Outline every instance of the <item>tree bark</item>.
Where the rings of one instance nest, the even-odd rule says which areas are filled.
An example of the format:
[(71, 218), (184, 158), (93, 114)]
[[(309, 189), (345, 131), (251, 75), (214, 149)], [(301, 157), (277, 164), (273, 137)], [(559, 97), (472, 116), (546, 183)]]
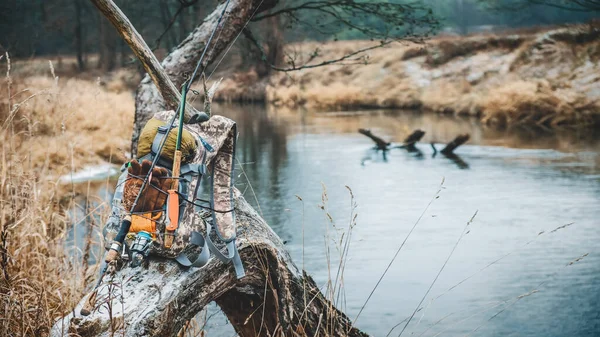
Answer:
[[(171, 20), (174, 20), (169, 8), (169, 4), (168, 4), (167, 0), (161, 0), (160, 5), (161, 19), (165, 32), (163, 33), (166, 38), (166, 45), (164, 49), (169, 50), (175, 46), (175, 39), (173, 35), (173, 31), (171, 29), (172, 24)], [(159, 43), (156, 43), (155, 47), (159, 47)]]
[(264, 23), (265, 38), (264, 39), (266, 47), (266, 62), (261, 59), (260, 52), (258, 57), (255, 57), (253, 61), (257, 62), (256, 71), (259, 78), (267, 77), (273, 70), (270, 65), (280, 66), (283, 61), (283, 42), (284, 36), (281, 27), (281, 20), (280, 16), (274, 16), (266, 19)]
[[(235, 212), (238, 225), (238, 247), (247, 275), (241, 280), (236, 279), (232, 266), (213, 259), (203, 268), (182, 269), (175, 261), (151, 259), (147, 268), (125, 268), (115, 274), (114, 296), (123, 296), (123, 300), (114, 299), (110, 310), (105, 306), (86, 317), (75, 317), (71, 314), (58, 321), (52, 329), (51, 336), (65, 336), (69, 333), (84, 336), (175, 336), (181, 328), (210, 302), (215, 301), (221, 308), (240, 337), (269, 336), (339, 336), (362, 337), (367, 335), (352, 326), (351, 320), (343, 313), (337, 310), (322, 294), (312, 278), (300, 270), (293, 264), (280, 239), (246, 201), (238, 190), (234, 190)], [(106, 296), (108, 287), (100, 287), (98, 297)], [(78, 313), (84, 302), (84, 298), (72, 312)]]
[[(179, 46), (168, 55), (162, 63), (162, 67), (175, 86), (179, 87), (193, 71), (212, 32), (225, 5), (224, 1), (210, 14), (204, 20)], [(230, 44), (254, 14), (267, 10), (275, 6), (279, 0), (230, 0), (226, 15), (217, 33), (210, 46), (201, 66), (203, 69), (214, 61)], [(145, 76), (138, 88), (136, 94), (136, 110), (132, 138), (132, 155), (136, 155), (139, 133), (145, 124), (155, 112), (173, 108), (168, 99), (164, 100), (157, 89), (153, 84), (149, 76)], [(97, 2), (100, 0), (91, 0)]]

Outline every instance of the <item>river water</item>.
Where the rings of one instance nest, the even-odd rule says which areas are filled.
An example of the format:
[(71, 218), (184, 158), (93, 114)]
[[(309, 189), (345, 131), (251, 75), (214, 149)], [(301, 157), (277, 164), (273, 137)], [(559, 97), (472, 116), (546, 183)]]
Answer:
[[(550, 131), (518, 129), (501, 131), (484, 127), (472, 120), (406, 112), (384, 111), (341, 113), (289, 112), (257, 105), (243, 106), (220, 105), (213, 109), (238, 121), (237, 186), (283, 240), (297, 265), (305, 268), (326, 293), (328, 278), (336, 279), (341, 238), (346, 238), (351, 217), (357, 214), (343, 275), (343, 286), (335, 296), (337, 305), (354, 319), (413, 226), (413, 231), (356, 321), (357, 327), (374, 336), (398, 336), (420, 302), (423, 309), (416, 313), (402, 334), (421, 336), (600, 336), (600, 136), (589, 131), (556, 133)], [(372, 149), (373, 141), (356, 132), (358, 128), (368, 128), (385, 139), (400, 141), (415, 128), (427, 131), (417, 153), (394, 148), (385, 155)], [(458, 158), (450, 159), (438, 153), (435, 157), (429, 143), (446, 143), (461, 133), (469, 133), (472, 139), (456, 151)], [(208, 336), (229, 336), (235, 334), (222, 316), (209, 320)], [(353, 211), (347, 185), (351, 189), (357, 206)], [(445, 266), (429, 292), (425, 294), (447, 259)], [(458, 244), (459, 237), (471, 218), (467, 231)], [(586, 254), (582, 260), (569, 263)]]
[[(216, 108), (238, 122), (239, 137), (237, 153), (242, 170), (238, 169), (238, 187), (284, 241), (297, 265), (305, 268), (325, 291), (329, 273), (325, 246), (328, 241), (333, 279), (337, 269), (338, 245), (332, 241), (347, 230), (351, 215), (350, 186), (355, 197), (357, 215), (344, 275), (344, 298), (337, 303), (351, 318), (355, 317), (401, 244), (419, 217), (424, 214), (357, 320), (358, 327), (375, 336), (385, 336), (396, 325), (412, 314), (452, 250), (468, 221), (477, 214), (421, 306), (426, 308), (415, 315), (402, 335), (445, 336), (600, 336), (600, 151), (600, 135), (572, 132), (564, 134), (521, 129), (500, 131), (483, 127), (476, 121), (404, 112), (382, 111), (347, 113), (325, 113), (293, 112), (258, 106)], [(400, 141), (413, 130), (419, 128), (426, 132), (418, 154), (400, 149), (392, 150), (385, 156), (372, 150), (373, 141), (357, 133), (357, 128), (368, 128), (385, 139)], [(453, 161), (439, 154), (434, 157), (429, 142), (446, 143), (461, 133), (470, 133), (471, 140), (455, 152), (461, 157)], [(321, 209), (324, 187), (327, 195), (326, 210)], [(566, 267), (572, 260), (589, 253), (582, 261)], [(403, 328), (404, 322), (389, 335), (397, 336)], [(452, 290), (447, 290), (472, 275), (469, 279)], [(568, 227), (549, 233), (553, 229), (571, 223)], [(439, 198), (433, 199), (443, 182)], [(538, 291), (526, 297), (518, 297), (533, 291)], [(326, 215), (327, 210), (337, 230)]]

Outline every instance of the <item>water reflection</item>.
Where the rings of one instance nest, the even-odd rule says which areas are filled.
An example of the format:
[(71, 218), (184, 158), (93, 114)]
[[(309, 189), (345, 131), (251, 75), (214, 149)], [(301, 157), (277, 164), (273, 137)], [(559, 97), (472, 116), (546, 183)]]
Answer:
[[(430, 143), (445, 144), (454, 139), (456, 135), (468, 133), (471, 137), (466, 146), (473, 145), (499, 146), (523, 149), (552, 149), (573, 155), (554, 159), (562, 163), (564, 169), (569, 161), (578, 162), (585, 161), (585, 166), (578, 165), (570, 169), (583, 173), (595, 173), (600, 166), (600, 157), (596, 155), (600, 150), (600, 134), (592, 130), (552, 130), (522, 126), (511, 128), (500, 129), (483, 125), (473, 119), (405, 111), (383, 110), (348, 112), (325, 112), (299, 111), (260, 105), (239, 105), (219, 104), (214, 110), (238, 121), (240, 133), (238, 152), (243, 152), (244, 159), (253, 163), (262, 156), (268, 155), (273, 174), (277, 174), (279, 167), (285, 159), (287, 139), (297, 134), (353, 134), (360, 128), (372, 129), (378, 135), (386, 140), (399, 142), (414, 130), (421, 129), (426, 132), (421, 143), (412, 149), (416, 159), (428, 155), (425, 149)], [(467, 169), (468, 165), (457, 150), (456, 156), (448, 156), (458, 167)], [(382, 152), (380, 160), (384, 163), (387, 155)], [(547, 160), (542, 158), (540, 164), (548, 164)], [(366, 154), (371, 160), (376, 160), (370, 154)], [(336, 144), (342, 149), (345, 144)]]
[[(443, 156), (453, 162), (458, 168), (463, 169), (468, 169), (469, 165), (458, 155), (454, 153), (442, 153)], [(432, 157), (435, 157), (435, 154), (433, 154)]]

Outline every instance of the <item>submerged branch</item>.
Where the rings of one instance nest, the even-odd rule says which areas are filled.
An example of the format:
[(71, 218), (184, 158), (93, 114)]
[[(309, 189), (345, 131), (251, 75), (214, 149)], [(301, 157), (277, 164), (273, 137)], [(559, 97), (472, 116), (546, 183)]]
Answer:
[(391, 143), (385, 141), (381, 138), (372, 134), (372, 132), (368, 129), (359, 129), (358, 132), (368, 137), (373, 140), (376, 144), (377, 148), (380, 150), (387, 150), (389, 145), (391, 145)]
[(453, 154), (454, 150), (465, 143), (470, 139), (470, 135), (468, 134), (461, 134), (463, 135), (458, 135), (455, 139), (446, 145), (441, 151), (441, 153), (446, 155)]

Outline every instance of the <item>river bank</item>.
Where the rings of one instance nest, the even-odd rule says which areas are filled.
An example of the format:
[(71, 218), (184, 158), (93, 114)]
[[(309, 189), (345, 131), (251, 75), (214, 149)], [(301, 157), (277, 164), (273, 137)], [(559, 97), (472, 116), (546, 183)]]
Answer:
[[(600, 34), (599, 27), (591, 25), (580, 25), (560, 28), (542, 29), (501, 34), (482, 34), (465, 37), (437, 37), (422, 45), (410, 43), (398, 43), (369, 51), (367, 64), (334, 65), (286, 73), (274, 72), (268, 78), (259, 79), (254, 70), (226, 77), (215, 98), (222, 101), (263, 101), (280, 108), (332, 111), (372, 108), (401, 108), (449, 114), (475, 116), (485, 123), (499, 125), (538, 125), (547, 127), (592, 126), (600, 124)], [(339, 41), (322, 43), (310, 42), (288, 45), (286, 53), (295, 55), (297, 65), (310, 59), (310, 65), (337, 58), (374, 43), (369, 41)]]

